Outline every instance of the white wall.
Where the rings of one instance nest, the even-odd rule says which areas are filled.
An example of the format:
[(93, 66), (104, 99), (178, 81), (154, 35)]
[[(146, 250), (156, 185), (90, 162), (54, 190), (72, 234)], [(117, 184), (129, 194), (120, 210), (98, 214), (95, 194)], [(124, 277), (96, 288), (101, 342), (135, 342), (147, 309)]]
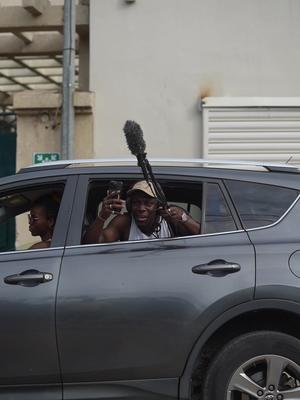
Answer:
[(90, 5), (90, 89), (96, 92), (95, 156), (129, 156), (121, 127), (127, 119), (133, 119), (140, 123), (144, 131), (149, 156), (180, 157), (198, 157), (201, 153), (201, 115), (197, 107), (200, 96), (254, 96), (281, 97), (300, 96), (300, 0), (139, 0), (129, 5), (123, 0), (91, 0)]

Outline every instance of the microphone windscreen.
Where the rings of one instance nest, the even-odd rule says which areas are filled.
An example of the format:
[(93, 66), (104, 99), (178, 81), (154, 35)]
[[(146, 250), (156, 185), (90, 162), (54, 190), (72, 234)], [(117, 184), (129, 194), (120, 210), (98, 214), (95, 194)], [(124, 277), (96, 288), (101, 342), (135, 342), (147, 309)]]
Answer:
[(145, 154), (146, 146), (146, 144), (143, 138), (143, 132), (139, 124), (134, 121), (130, 120), (127, 120), (124, 126), (123, 131), (124, 131), (128, 147), (132, 154), (136, 156), (143, 154)]

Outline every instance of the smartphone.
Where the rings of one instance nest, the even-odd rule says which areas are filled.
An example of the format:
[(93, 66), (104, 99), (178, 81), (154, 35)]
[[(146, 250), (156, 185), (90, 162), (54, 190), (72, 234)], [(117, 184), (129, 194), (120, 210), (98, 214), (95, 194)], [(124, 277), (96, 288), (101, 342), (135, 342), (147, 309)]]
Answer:
[(111, 180), (108, 185), (108, 194), (112, 193), (113, 192), (117, 192), (116, 197), (120, 198), (119, 197), (123, 187), (123, 183), (124, 182), (120, 181)]

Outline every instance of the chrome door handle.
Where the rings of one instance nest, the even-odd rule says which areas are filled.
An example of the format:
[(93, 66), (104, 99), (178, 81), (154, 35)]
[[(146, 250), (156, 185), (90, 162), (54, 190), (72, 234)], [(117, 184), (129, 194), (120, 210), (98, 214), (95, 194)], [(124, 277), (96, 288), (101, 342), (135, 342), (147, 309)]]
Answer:
[(197, 265), (192, 268), (192, 272), (196, 274), (203, 274), (218, 276), (222, 276), (233, 273), (238, 272), (241, 268), (242, 267), (238, 264), (233, 262), (228, 262), (222, 259), (217, 259), (205, 264), (203, 264)]

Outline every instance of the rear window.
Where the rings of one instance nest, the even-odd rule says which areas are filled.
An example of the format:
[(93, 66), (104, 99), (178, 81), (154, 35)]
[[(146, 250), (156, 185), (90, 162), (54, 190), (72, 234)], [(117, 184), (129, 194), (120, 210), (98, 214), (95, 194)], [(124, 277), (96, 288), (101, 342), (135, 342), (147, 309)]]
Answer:
[(276, 222), (289, 208), (298, 196), (298, 191), (293, 189), (284, 188), (271, 185), (260, 184), (248, 182), (234, 181), (227, 180), (226, 184), (239, 213), (240, 217), (245, 228), (252, 228), (270, 225)]

